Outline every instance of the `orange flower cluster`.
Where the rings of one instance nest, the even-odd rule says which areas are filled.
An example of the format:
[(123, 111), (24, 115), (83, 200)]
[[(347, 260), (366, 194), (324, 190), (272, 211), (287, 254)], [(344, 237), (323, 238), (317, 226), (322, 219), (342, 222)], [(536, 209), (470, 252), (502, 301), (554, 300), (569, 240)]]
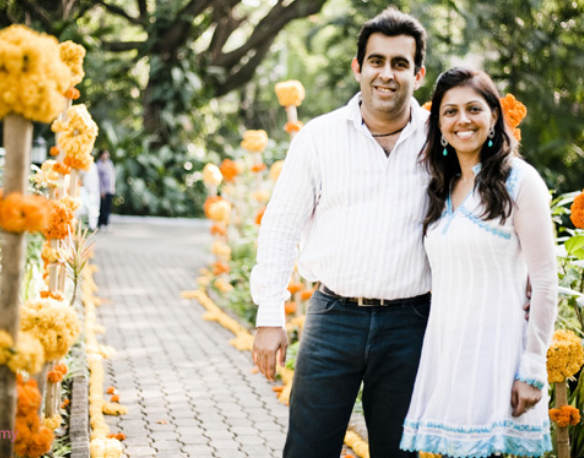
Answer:
[(225, 158), (222, 162), (219, 168), (223, 177), (224, 182), (233, 182), (236, 176), (240, 174), (241, 170), (237, 163), (230, 159)]
[(428, 111), (431, 111), (432, 103), (432, 101), (426, 101), (422, 106), (422, 108)]
[(255, 164), (251, 167), (251, 171), (255, 173), (258, 173), (266, 169), (266, 167), (267, 167), (265, 163), (261, 163), (259, 164)]
[(211, 217), (209, 210), (212, 205), (213, 204), (217, 202), (223, 201), (222, 197), (218, 196), (208, 196), (204, 204), (204, 212), (206, 217), (210, 219)]
[(300, 296), (301, 298), (301, 300), (305, 301), (309, 300), (312, 296), (315, 290), (314, 287), (313, 289), (309, 289), (302, 291)]
[(63, 239), (68, 235), (69, 227), (72, 227), (74, 217), (73, 213), (67, 205), (59, 201), (51, 201), (51, 207), (52, 207), (49, 226), (47, 228), (43, 233), (47, 239)]
[(122, 441), (126, 439), (126, 435), (122, 433), (112, 434), (114, 433), (110, 434), (107, 437), (111, 439), (116, 439), (120, 441)]
[(49, 202), (46, 198), (35, 195), (23, 195), (19, 193), (12, 193), (4, 198), (0, 194), (0, 227), (9, 232), (21, 233), (26, 231), (33, 232), (43, 231), (49, 225), (49, 216), (50, 206)]
[(65, 175), (70, 174), (71, 170), (72, 169), (63, 163), (57, 162), (52, 167), (54, 171), (63, 175)]
[(67, 398), (65, 398), (62, 403), (61, 405), (61, 409), (64, 409), (69, 406), (70, 402), (71, 401)]
[(521, 132), (517, 127), (525, 117), (527, 113), (526, 107), (511, 94), (507, 94), (505, 97), (500, 99), (503, 111), (503, 115), (506, 123), (512, 128), (515, 137), (519, 142), (521, 139)]
[(41, 423), (38, 412), (42, 402), (42, 397), (38, 388), (35, 380), (30, 379), (25, 383), (20, 373), (17, 377), (17, 409), (15, 426), (15, 430), (18, 431), (14, 444), (15, 453), (19, 456), (25, 456), (31, 458), (36, 458), (42, 456), (50, 450), (54, 437), (52, 431)]
[(296, 133), (294, 132), (299, 132), (300, 130), (304, 125), (301, 121), (297, 121), (293, 122), (292, 121), (288, 121), (284, 126), (284, 130), (289, 134)]
[(52, 146), (49, 151), (51, 156), (58, 156), (60, 152), (60, 149), (56, 146)]
[(257, 213), (255, 219), (255, 223), (256, 225), (260, 226), (266, 209), (266, 207), (262, 207)]
[(121, 401), (120, 400), (120, 398), (118, 394), (115, 394), (111, 396), (111, 401), (112, 403), (117, 402)]
[(226, 263), (221, 261), (217, 261), (213, 264), (212, 269), (213, 275), (217, 276), (223, 273), (229, 273), (231, 270), (230, 266)]
[(300, 282), (291, 282), (288, 286), (288, 290), (292, 295), (303, 290), (304, 288), (304, 284)]
[(286, 302), (285, 307), (285, 313), (288, 315), (293, 314), (296, 312), (297, 308), (297, 303), (293, 301), (289, 301), (291, 302)]
[(76, 100), (79, 99), (80, 95), (80, 91), (77, 89), (73, 87), (69, 89), (68, 89), (65, 94), (65, 97), (72, 100)]
[(570, 425), (576, 426), (579, 423), (581, 418), (579, 410), (575, 407), (567, 405), (565, 405), (558, 409), (554, 408), (549, 410), (549, 415), (551, 420), (557, 423), (558, 427), (564, 428)]
[(68, 155), (63, 159), (63, 163), (67, 166), (79, 170), (89, 170), (93, 161), (93, 159), (91, 155), (80, 157), (73, 157)]
[(47, 374), (47, 380), (52, 383), (56, 383), (61, 382), (68, 371), (66, 364), (61, 363), (54, 366), (53, 370), (49, 371)]
[(578, 195), (575, 199), (571, 207), (571, 213), (570, 218), (575, 227), (582, 229), (584, 229), (584, 189), (583, 192)]
[(215, 236), (219, 235), (220, 236), (225, 236), (227, 235), (227, 231), (224, 225), (217, 223), (210, 228), (211, 235)]
[(115, 387), (111, 386), (110, 385), (107, 389), (107, 394), (115, 394), (117, 391)]
[(41, 291), (40, 296), (43, 300), (49, 298), (54, 299), (58, 301), (64, 301), (64, 295), (59, 291), (52, 291), (49, 290), (45, 291)]

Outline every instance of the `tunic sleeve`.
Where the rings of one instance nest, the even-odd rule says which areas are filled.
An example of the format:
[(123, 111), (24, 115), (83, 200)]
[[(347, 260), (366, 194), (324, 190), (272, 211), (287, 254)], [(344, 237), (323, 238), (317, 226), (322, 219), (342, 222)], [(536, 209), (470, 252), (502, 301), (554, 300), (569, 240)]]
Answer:
[(258, 239), (257, 262), (251, 273), (250, 286), (253, 301), (259, 306), (256, 322), (257, 326), (279, 327), (285, 325), (284, 302), (289, 296), (287, 288), (292, 272), (302, 231), (314, 211), (320, 192), (320, 177), (314, 135), (310, 125), (306, 125), (294, 139), (288, 152), (281, 172), (262, 220)]
[(527, 166), (522, 169), (522, 177), (515, 201), (516, 205), (513, 217), (513, 221), (527, 267), (532, 290), (525, 348), (516, 378), (541, 389), (547, 381), (546, 356), (552, 338), (557, 310), (557, 264), (553, 228), (549, 206), (550, 198), (547, 187), (533, 167)]

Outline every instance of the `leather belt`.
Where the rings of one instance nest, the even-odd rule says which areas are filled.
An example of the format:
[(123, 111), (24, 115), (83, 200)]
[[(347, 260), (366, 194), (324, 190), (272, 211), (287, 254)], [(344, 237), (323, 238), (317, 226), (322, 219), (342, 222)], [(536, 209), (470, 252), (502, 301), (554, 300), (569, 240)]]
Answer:
[(322, 293), (329, 296), (355, 303), (359, 306), (366, 306), (370, 307), (375, 306), (388, 307), (404, 305), (410, 302), (421, 302), (430, 299), (431, 295), (429, 292), (422, 295), (409, 298), (389, 300), (358, 297), (345, 297), (337, 294), (320, 282), (318, 282), (316, 289)]

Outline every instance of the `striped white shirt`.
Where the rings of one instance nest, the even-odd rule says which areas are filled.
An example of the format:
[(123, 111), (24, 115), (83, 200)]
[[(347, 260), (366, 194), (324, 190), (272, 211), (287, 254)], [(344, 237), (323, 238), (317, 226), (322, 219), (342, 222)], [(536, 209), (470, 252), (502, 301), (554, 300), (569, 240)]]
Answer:
[(427, 207), (426, 190), (430, 177), (419, 161), (419, 154), (425, 141), (427, 113), (412, 97), (412, 118), (401, 134), (389, 158), (363, 123), (360, 110), (360, 95), (356, 94), (346, 106), (310, 121), (293, 140), (261, 225), (258, 242), (257, 264), (251, 274), (251, 290), (253, 301), (259, 305), (256, 326), (283, 326), (285, 322), (284, 303), (289, 296), (287, 289), (300, 241), (299, 272), (306, 280), (319, 281), (341, 296), (387, 299), (409, 298), (430, 291), (430, 272), (422, 240), (422, 225)]

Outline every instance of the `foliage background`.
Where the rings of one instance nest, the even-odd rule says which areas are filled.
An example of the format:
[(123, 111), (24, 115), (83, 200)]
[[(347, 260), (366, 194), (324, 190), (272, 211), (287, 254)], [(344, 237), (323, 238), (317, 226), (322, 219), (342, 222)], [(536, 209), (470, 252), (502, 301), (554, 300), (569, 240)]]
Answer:
[[(415, 94), (422, 103), (429, 98), (436, 75), (453, 65), (466, 64), (483, 67), (492, 75), (503, 93), (511, 92), (528, 107), (528, 115), (522, 126), (523, 139), (522, 154), (541, 172), (550, 188), (563, 192), (581, 188), (584, 171), (584, 128), (581, 120), (584, 106), (584, 51), (580, 40), (584, 33), (584, 0), (321, 0), (317, 1), (237, 0), (197, 1), (192, 0), (0, 0), (0, 26), (19, 23), (83, 44), (88, 51), (85, 63), (86, 77), (80, 87), (83, 99), (101, 129), (97, 148), (109, 148), (118, 168), (118, 195), (115, 201), (117, 212), (174, 216), (199, 216), (204, 195), (200, 171), (204, 163), (233, 155), (243, 131), (249, 128), (264, 128), (285, 148), (286, 134), (280, 129), (286, 121), (273, 92), (274, 83), (286, 79), (300, 79), (308, 95), (299, 113), (303, 122), (342, 105), (359, 89), (350, 72), (350, 62), (356, 52), (355, 41), (361, 24), (390, 4), (418, 17), (429, 32), (426, 84)], [(295, 3), (293, 18), (281, 25), (284, 5)], [(48, 126), (38, 125), (35, 133), (53, 142)]]

